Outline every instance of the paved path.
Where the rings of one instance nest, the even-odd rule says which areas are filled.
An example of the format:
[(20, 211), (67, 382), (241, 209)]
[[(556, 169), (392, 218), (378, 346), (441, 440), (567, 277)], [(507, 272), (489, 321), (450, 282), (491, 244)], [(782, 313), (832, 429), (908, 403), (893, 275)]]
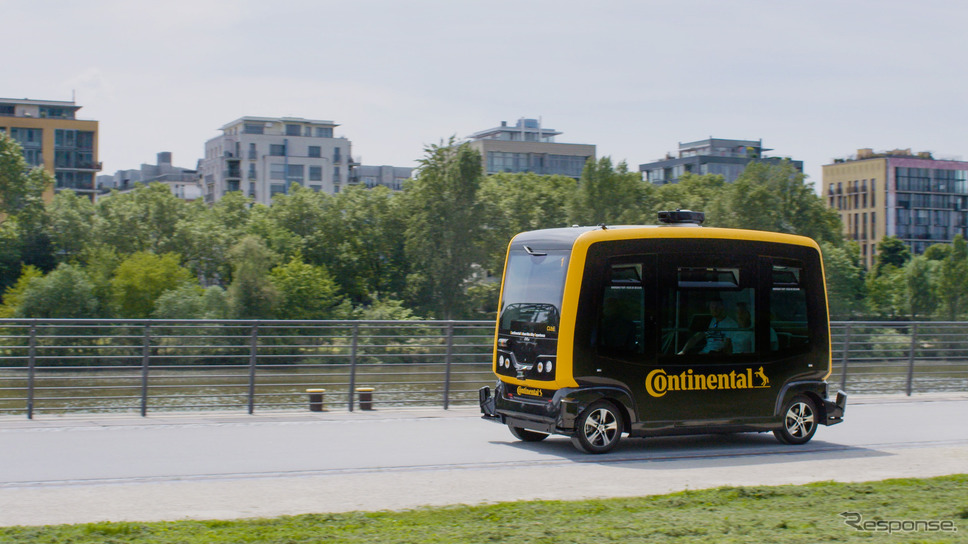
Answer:
[(137, 417), (119, 416), (0, 418), (0, 526), (107, 521), (261, 517), (314, 512), (397, 509), (460, 503), (471, 504), (528, 499), (566, 499), (643, 495), (726, 485), (784, 484), (828, 480), (855, 481), (968, 472), (968, 428), (962, 416), (968, 411), (968, 394), (899, 397), (850, 398), (845, 424), (820, 428), (814, 440), (805, 446), (783, 446), (768, 433), (626, 440), (610, 455), (590, 456), (577, 453), (567, 438), (553, 437), (539, 444), (517, 443), (504, 427), (480, 420), (475, 409), (265, 414), (261, 415), (196, 414)]

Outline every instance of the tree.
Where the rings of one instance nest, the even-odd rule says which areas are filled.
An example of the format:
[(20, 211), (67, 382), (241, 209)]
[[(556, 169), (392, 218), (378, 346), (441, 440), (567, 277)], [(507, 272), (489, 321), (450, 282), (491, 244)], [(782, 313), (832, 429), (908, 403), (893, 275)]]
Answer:
[(10, 286), (19, 275), (22, 265), (35, 265), (43, 271), (52, 270), (55, 264), (52, 247), (46, 231), (46, 216), (42, 194), (55, 183), (51, 174), (38, 167), (31, 170), (23, 156), (21, 145), (4, 133), (0, 133), (0, 289)]
[(865, 277), (866, 273), (860, 258), (859, 246), (853, 242), (840, 247), (828, 242), (821, 242), (821, 247), (823, 256), (830, 315), (835, 318), (848, 319), (861, 312), (864, 306), (866, 291)]
[(62, 264), (44, 277), (31, 279), (22, 294), (15, 316), (25, 318), (59, 318), (80, 319), (97, 317), (98, 305), (92, 286), (83, 272), (77, 267), (67, 264)]
[(574, 179), (558, 175), (544, 176), (532, 173), (501, 173), (485, 177), (477, 197), (482, 206), (482, 214), (484, 225), (483, 240), (486, 257), (485, 265), (492, 274), (501, 275), (509, 241), (515, 235), (523, 231), (569, 226), (569, 207), (574, 200), (577, 183)]
[(409, 298), (413, 307), (421, 307), (439, 318), (450, 319), (459, 314), (464, 304), (464, 282), (471, 274), (471, 264), (481, 261), (481, 215), (477, 195), (483, 173), (481, 156), (466, 143), (458, 145), (454, 136), (449, 142), (428, 146), (425, 150), (425, 157), (420, 160), (417, 177), (407, 184), (402, 198), (407, 221), (405, 249), (411, 265), (411, 272), (408, 277)]
[(949, 321), (953, 321), (966, 312), (965, 306), (968, 302), (968, 243), (962, 235), (958, 234), (954, 239), (947, 254), (941, 262), (938, 272), (938, 290), (940, 297), (940, 307), (942, 315)]
[(912, 320), (933, 314), (938, 305), (938, 299), (936, 287), (936, 280), (937, 270), (940, 265), (939, 261), (932, 261), (923, 256), (916, 256), (909, 261), (904, 269), (907, 290), (908, 312)]
[(54, 182), (53, 178), (50, 174), (39, 167), (31, 169), (24, 158), (22, 148), (19, 143), (4, 132), (0, 132), (0, 224), (26, 211), (32, 210), (36, 211), (43, 208), (43, 194), (46, 189), (53, 186)]
[(813, 185), (807, 182), (804, 174), (797, 171), (788, 159), (777, 163), (756, 161), (750, 162), (734, 183), (727, 185), (723, 195), (721, 212), (716, 215), (716, 225), (720, 226), (799, 234), (820, 241), (827, 241), (838, 245), (843, 242), (842, 224), (838, 214), (827, 206), (814, 190)]
[(341, 301), (336, 283), (331, 275), (324, 267), (305, 264), (297, 254), (289, 262), (271, 269), (270, 280), (280, 295), (280, 303), (277, 316), (282, 319), (305, 320), (330, 319), (341, 317), (337, 311)]
[(10, 286), (4, 291), (0, 308), (0, 318), (9, 318), (14, 317), (23, 299), (23, 295), (33, 280), (38, 278), (42, 278), (44, 274), (37, 268), (26, 264), (22, 269), (20, 276), (14, 285)]
[(680, 179), (678, 183), (667, 184), (657, 187), (655, 191), (655, 205), (645, 218), (647, 223), (654, 223), (657, 219), (656, 212), (680, 209), (686, 209), (705, 212), (707, 221), (703, 224), (710, 226), (717, 225), (716, 221), (720, 214), (717, 205), (721, 204), (726, 185), (725, 179), (721, 175), (709, 174), (699, 175), (686, 172)]
[(268, 248), (261, 238), (251, 235), (247, 235), (231, 248), (228, 255), (233, 273), (233, 279), (227, 291), (230, 316), (237, 319), (270, 319), (274, 317), (280, 294), (269, 280), (268, 275), (278, 256)]
[(156, 301), (152, 317), (158, 319), (208, 319), (213, 320), (224, 319), (228, 318), (228, 303), (225, 290), (218, 286), (214, 286), (204, 289), (197, 285), (187, 283), (165, 292)]
[(77, 196), (72, 190), (66, 190), (56, 194), (47, 211), (49, 220), (47, 224), (48, 234), (59, 261), (68, 261), (80, 255), (85, 247), (93, 238), (95, 210), (93, 203), (88, 198)]
[(904, 271), (891, 265), (885, 265), (879, 275), (869, 274), (866, 279), (866, 288), (868, 295), (868, 305), (871, 311), (881, 317), (894, 319), (907, 312), (908, 306), (906, 299), (907, 292)]
[(400, 298), (405, 291), (408, 266), (405, 250), (407, 221), (402, 212), (401, 199), (396, 198), (387, 187), (366, 188), (355, 186), (342, 191), (333, 198), (331, 212), (323, 218), (322, 228), (305, 240), (308, 254), (304, 258), (309, 264), (325, 265), (333, 274), (342, 291), (356, 304), (368, 304), (377, 299), (389, 297)]
[(603, 157), (597, 161), (589, 160), (586, 164), (570, 206), (569, 216), (572, 223), (584, 225), (634, 223), (640, 223), (645, 211), (650, 208), (648, 198), (652, 187), (642, 182), (640, 173), (629, 172), (625, 162), (619, 163), (617, 167), (613, 167), (610, 157)]
[(96, 238), (115, 248), (122, 254), (127, 255), (141, 251), (149, 251), (157, 253), (175, 252), (178, 248), (175, 241), (176, 228), (180, 220), (186, 217), (189, 204), (174, 196), (166, 185), (158, 182), (145, 186), (137, 183), (135, 190), (123, 194), (113, 190), (109, 197), (100, 199), (97, 204), (97, 219), (95, 231)]
[(873, 274), (876, 277), (884, 273), (885, 267), (892, 267), (896, 269), (901, 269), (911, 259), (911, 253), (907, 246), (900, 239), (895, 236), (885, 236), (877, 245), (877, 255), (875, 259)]
[(163, 293), (193, 281), (192, 273), (180, 265), (179, 255), (171, 253), (160, 255), (144, 252), (139, 252), (129, 256), (120, 263), (110, 283), (114, 302), (122, 317), (143, 319), (150, 318), (154, 310), (155, 302)]

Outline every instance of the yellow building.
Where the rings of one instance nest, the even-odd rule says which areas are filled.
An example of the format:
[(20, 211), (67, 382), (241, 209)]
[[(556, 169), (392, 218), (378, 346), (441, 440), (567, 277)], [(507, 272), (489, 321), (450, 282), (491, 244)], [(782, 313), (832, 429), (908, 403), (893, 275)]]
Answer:
[(863, 261), (869, 269), (875, 261), (877, 244), (886, 236), (896, 236), (907, 245), (913, 254), (921, 254), (931, 245), (937, 243), (950, 243), (958, 233), (968, 237), (968, 162), (935, 159), (927, 152), (914, 154), (908, 149), (876, 153), (869, 149), (860, 149), (855, 157), (840, 159), (823, 167), (823, 194), (829, 206), (840, 214), (846, 238), (859, 244)]
[(76, 113), (80, 108), (74, 102), (0, 98), (0, 129), (19, 142), (23, 148), (25, 158), (30, 166), (41, 166), (55, 176), (56, 184), (45, 193), (45, 200), (50, 201), (55, 190), (70, 189), (93, 199), (95, 191), (95, 173), (101, 170), (101, 164), (98, 160), (98, 121), (76, 119)]

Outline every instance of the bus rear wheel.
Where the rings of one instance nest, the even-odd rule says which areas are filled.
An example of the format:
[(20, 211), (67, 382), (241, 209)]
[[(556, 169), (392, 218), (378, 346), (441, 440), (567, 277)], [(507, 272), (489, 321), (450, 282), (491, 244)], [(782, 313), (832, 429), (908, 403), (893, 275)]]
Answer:
[(816, 405), (809, 397), (802, 395), (797, 395), (784, 407), (782, 427), (774, 431), (775, 437), (781, 442), (794, 445), (804, 444), (812, 438), (816, 431), (818, 422)]
[(580, 414), (576, 422), (575, 432), (572, 436), (572, 441), (576, 448), (586, 453), (599, 454), (608, 452), (618, 444), (624, 427), (622, 414), (612, 403), (601, 400), (593, 403)]
[(547, 434), (529, 430), (520, 427), (510, 426), (509, 424), (509, 428), (513, 436), (524, 442), (539, 442), (550, 436)]

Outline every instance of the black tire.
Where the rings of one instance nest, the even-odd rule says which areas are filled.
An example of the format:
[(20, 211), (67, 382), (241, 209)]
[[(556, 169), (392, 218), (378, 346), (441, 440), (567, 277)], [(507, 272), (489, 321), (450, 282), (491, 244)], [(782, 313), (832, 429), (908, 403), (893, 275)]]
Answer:
[(529, 430), (520, 427), (510, 426), (509, 424), (509, 429), (514, 436), (520, 440), (526, 442), (539, 442), (547, 438), (549, 435), (547, 434)]
[(619, 443), (624, 427), (624, 422), (622, 413), (615, 405), (607, 401), (599, 400), (588, 406), (577, 418), (575, 426), (575, 432), (572, 436), (572, 441), (576, 448), (583, 452), (593, 454), (600, 454), (608, 452)]
[(804, 444), (812, 438), (816, 431), (819, 418), (815, 402), (809, 396), (797, 395), (786, 404), (782, 412), (782, 426), (774, 431), (775, 437), (781, 442), (793, 445)]

